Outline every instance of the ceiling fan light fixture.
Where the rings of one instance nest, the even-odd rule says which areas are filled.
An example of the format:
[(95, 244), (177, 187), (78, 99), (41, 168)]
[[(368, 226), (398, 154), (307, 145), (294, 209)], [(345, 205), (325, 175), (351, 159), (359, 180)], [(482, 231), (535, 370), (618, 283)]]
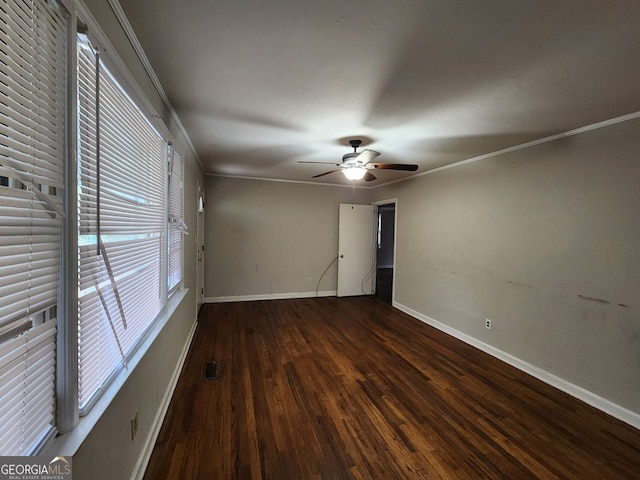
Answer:
[(346, 168), (342, 170), (342, 172), (345, 176), (348, 179), (353, 181), (354, 180), (359, 180), (363, 178), (364, 177), (367, 170), (366, 168), (358, 167), (353, 167), (349, 168)]

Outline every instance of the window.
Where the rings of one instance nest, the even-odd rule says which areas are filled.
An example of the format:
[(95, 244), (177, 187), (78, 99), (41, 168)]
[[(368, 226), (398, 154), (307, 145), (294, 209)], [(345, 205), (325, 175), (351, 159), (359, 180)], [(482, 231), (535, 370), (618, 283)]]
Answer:
[(55, 376), (54, 371), (58, 292), (63, 219), (63, 203), (66, 112), (68, 15), (55, 3), (42, 0), (25, 1), (4, 0), (0, 8), (0, 231), (0, 345), (0, 455), (32, 455), (54, 434)]
[(128, 354), (132, 352), (163, 307), (167, 296), (166, 267), (167, 242), (165, 236), (167, 223), (166, 192), (167, 187), (166, 143), (107, 69), (93, 48), (83, 41), (78, 56), (79, 162), (78, 209), (79, 247), (78, 378), (79, 406), (81, 410), (89, 408), (111, 376), (126, 363)]
[[(0, 378), (0, 456), (38, 454), (56, 434), (56, 398), (62, 401), (60, 429), (67, 431), (77, 423), (77, 409), (86, 412), (112, 378), (128, 361), (167, 302), (168, 293), (180, 287), (183, 273), (183, 180), (184, 160), (157, 131), (105, 65), (99, 54), (81, 34), (77, 54), (77, 96), (69, 99), (69, 41), (70, 16), (56, 0), (3, 0), (0, 6)], [(76, 179), (72, 162), (67, 172), (65, 164), (78, 138), (77, 204), (65, 205), (65, 196), (75, 195)], [(63, 255), (73, 248), (71, 264), (78, 264), (77, 277), (63, 283)], [(78, 369), (71, 361), (59, 369), (60, 396), (56, 397), (56, 355), (62, 359), (78, 357)], [(69, 135), (69, 114), (77, 109), (78, 131)], [(68, 237), (63, 239), (63, 231), (77, 228), (78, 251)], [(65, 317), (63, 310), (74, 317), (76, 290), (78, 322)], [(77, 378), (78, 395), (69, 395)], [(65, 220), (65, 207), (72, 216)]]
[(169, 177), (169, 227), (168, 234), (169, 240), (168, 259), (168, 289), (171, 291), (179, 286), (182, 279), (183, 263), (182, 265), (183, 234), (186, 230), (186, 225), (184, 221), (183, 194), (184, 158), (170, 145), (168, 155), (169, 163), (168, 167)]

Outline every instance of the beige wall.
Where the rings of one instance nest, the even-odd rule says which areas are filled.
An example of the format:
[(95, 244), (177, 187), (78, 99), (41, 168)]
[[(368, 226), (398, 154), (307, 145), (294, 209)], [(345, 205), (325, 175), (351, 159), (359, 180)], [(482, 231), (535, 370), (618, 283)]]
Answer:
[[(634, 120), (493, 158), (374, 190), (374, 199), (398, 197), (397, 224), (396, 302), (567, 380), (634, 412), (640, 413), (640, 224), (640, 120)], [(484, 329), (485, 318), (493, 319), (492, 330)]]
[[(256, 180), (245, 180), (212, 176), (207, 176), (206, 181), (205, 236), (206, 248), (205, 297), (207, 302), (234, 297), (287, 295), (314, 292), (320, 276), (337, 254), (339, 203), (367, 203), (369, 191), (360, 189)], [(319, 286), (319, 291), (336, 291), (337, 271), (335, 263), (327, 272)], [(314, 280), (308, 284), (309, 276)]]

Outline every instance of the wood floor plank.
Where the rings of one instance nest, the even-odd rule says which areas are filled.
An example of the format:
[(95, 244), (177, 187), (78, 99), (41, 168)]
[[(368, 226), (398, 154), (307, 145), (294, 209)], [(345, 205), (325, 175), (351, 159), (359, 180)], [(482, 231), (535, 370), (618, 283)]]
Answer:
[[(236, 479), (516, 479), (640, 479), (640, 431), (633, 428), (476, 349), (410, 317), (373, 297), (284, 300), (203, 305), (197, 331), (146, 472), (145, 480)], [(203, 365), (208, 361), (218, 361), (218, 379), (203, 380)]]

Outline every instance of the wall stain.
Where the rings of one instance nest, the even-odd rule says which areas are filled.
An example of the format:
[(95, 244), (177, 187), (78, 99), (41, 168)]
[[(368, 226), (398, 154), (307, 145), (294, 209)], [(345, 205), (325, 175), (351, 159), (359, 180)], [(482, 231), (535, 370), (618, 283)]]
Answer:
[(532, 286), (530, 285), (523, 284), (516, 282), (511, 281), (507, 281), (507, 283), (513, 285), (523, 287), (532, 288)]
[(630, 308), (630, 306), (625, 304), (619, 303), (617, 305), (624, 308)]
[(584, 296), (580, 294), (578, 294), (577, 297), (582, 298), (580, 299), (596, 302), (602, 304), (610, 305), (609, 304), (611, 303), (608, 301), (603, 299), (592, 297)]

